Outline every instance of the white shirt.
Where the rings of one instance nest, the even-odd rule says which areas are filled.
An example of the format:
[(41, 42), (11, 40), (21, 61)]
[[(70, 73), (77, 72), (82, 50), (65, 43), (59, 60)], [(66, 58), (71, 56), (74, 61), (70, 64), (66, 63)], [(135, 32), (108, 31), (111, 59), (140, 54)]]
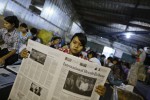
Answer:
[(89, 60), (89, 61), (100, 64), (101, 65), (100, 61), (98, 61), (100, 60), (94, 57), (90, 59)]

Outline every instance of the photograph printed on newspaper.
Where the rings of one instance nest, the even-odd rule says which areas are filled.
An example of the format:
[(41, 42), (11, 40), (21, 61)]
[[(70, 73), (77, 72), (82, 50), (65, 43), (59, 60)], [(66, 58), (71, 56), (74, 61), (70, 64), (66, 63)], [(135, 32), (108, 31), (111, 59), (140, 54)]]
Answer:
[(65, 82), (63, 89), (71, 92), (85, 96), (89, 96), (90, 97), (92, 93), (94, 86), (96, 82), (96, 78), (88, 77), (81, 74), (76, 73), (71, 71), (69, 71), (66, 79)]

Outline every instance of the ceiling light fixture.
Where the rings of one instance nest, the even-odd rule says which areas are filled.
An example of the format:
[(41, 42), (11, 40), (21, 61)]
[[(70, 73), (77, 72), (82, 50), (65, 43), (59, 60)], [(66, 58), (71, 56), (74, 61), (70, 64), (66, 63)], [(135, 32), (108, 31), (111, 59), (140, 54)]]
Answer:
[(130, 35), (133, 35), (133, 33), (129, 32), (125, 34), (127, 39), (128, 39), (132, 36)]

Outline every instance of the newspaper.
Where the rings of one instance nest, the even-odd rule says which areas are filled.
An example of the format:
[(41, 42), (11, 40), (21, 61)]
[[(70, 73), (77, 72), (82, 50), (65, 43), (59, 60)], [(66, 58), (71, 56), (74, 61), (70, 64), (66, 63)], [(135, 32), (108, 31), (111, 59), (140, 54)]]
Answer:
[(10, 65), (6, 66), (6, 68), (14, 72), (14, 73), (18, 73), (20, 66), (21, 65)]
[(60, 51), (30, 40), (28, 42), (27, 48), (30, 52), (30, 54), (28, 58), (23, 60), (22, 64), (21, 65), (13, 87), (9, 96), (9, 100), (98, 100), (99, 96), (95, 91), (95, 87), (99, 85), (104, 85), (105, 82), (110, 70), (109, 68), (102, 67), (99, 65), (85, 60), (68, 54), (64, 53)]

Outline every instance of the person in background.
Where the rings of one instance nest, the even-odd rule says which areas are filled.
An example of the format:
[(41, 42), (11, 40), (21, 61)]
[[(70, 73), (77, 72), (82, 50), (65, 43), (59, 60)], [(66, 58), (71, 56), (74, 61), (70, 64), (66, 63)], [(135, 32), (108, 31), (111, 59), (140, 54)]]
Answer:
[(106, 56), (103, 54), (100, 56), (100, 61), (102, 66), (104, 66), (104, 64)]
[(21, 23), (19, 29), (20, 33), (19, 31), (19, 48), (24, 45), (26, 45), (26, 44), (29, 38), (30, 40), (32, 38), (32, 34), (29, 32), (28, 31), (28, 27), (25, 23)]
[(127, 78), (130, 67), (130, 64), (126, 62), (123, 62), (122, 67), (124, 75), (122, 76), (124, 76), (123, 79), (126, 80)]
[(118, 58), (114, 58), (113, 60), (113, 64), (111, 68), (114, 76), (115, 80), (121, 80), (121, 66), (119, 62)]
[(97, 60), (97, 56), (96, 52), (92, 51), (90, 51), (87, 56), (89, 61), (100, 64), (101, 65), (100, 61), (99, 60), (98, 58)]
[(19, 21), (17, 17), (15, 16), (8, 16), (4, 18), (4, 28), (0, 29), (1, 44), (0, 45), (0, 65), (8, 65), (12, 64), (18, 60), (17, 50), (18, 48), (18, 31), (15, 29), (18, 28), (19, 24)]
[(32, 40), (40, 43), (42, 41), (38, 38), (37, 34), (38, 36), (38, 30), (35, 28), (31, 28), (30, 31), (32, 35), (31, 41)]
[(53, 48), (58, 49), (60, 45), (61, 39), (61, 37), (53, 37), (51, 43), (50, 41), (48, 45)]
[(100, 62), (100, 59), (101, 53), (97, 53), (97, 57), (99, 60)]
[(68, 49), (69, 48), (69, 44), (71, 43), (65, 43), (65, 45), (61, 47), (64, 49)]
[(66, 45), (65, 40), (65, 38), (61, 38), (61, 41), (59, 47), (64, 47)]
[(114, 65), (113, 64), (112, 61), (113, 63), (113, 58), (112, 57), (108, 57), (104, 65), (105, 67), (109, 67), (109, 68)]
[(143, 48), (139, 48), (137, 51), (136, 60), (136, 62), (138, 62), (142, 64), (142, 66), (144, 62), (146, 57), (146, 54)]
[(108, 80), (111, 85), (113, 85), (120, 86), (123, 82), (122, 78), (122, 74), (123, 72), (119, 61), (118, 58), (113, 58), (113, 65), (111, 67), (111, 71), (108, 77)]
[[(135, 64), (133, 64), (128, 76), (128, 80), (129, 84), (133, 85), (134, 87), (136, 85), (137, 81), (137, 80), (144, 81), (143, 79), (145, 78), (142, 76), (146, 76), (146, 72), (145, 68), (144, 63), (146, 57), (146, 53), (143, 48), (144, 47), (138, 47), (137, 52), (138, 53), (134, 56), (136, 56), (136, 60)], [(133, 71), (132, 73), (130, 72)], [(134, 73), (134, 78), (133, 76)]]
[[(59, 50), (64, 52), (65, 53), (78, 57), (80, 57), (81, 51), (85, 49), (85, 46), (87, 42), (87, 37), (82, 33), (76, 33), (72, 38), (69, 45), (69, 48), (59, 48)], [(95, 90), (95, 92), (96, 92), (101, 96), (105, 94), (105, 92), (106, 88), (104, 86), (100, 85), (98, 85)], [(27, 58), (28, 56), (28, 52), (29, 51), (25, 50), (21, 52), (21, 56), (24, 58)]]
[(132, 86), (136, 86), (137, 80), (145, 81), (143, 79), (145, 78), (142, 76), (146, 76), (146, 72), (145, 74), (146, 71), (144, 66), (144, 62), (146, 57), (146, 53), (142, 47), (138, 47), (137, 49), (137, 53), (133, 55), (136, 57), (136, 61), (135, 64), (131, 65), (131, 69), (129, 71), (128, 78), (127, 79), (129, 84), (134, 85)]
[(122, 80), (120, 79), (120, 75), (119, 60), (117, 58), (113, 58), (112, 63), (113, 61), (113, 65), (109, 67), (112, 69), (110, 73), (109, 74), (109, 75), (107, 79), (109, 83), (105, 83), (106, 91), (105, 95), (101, 98), (99, 99), (102, 100), (110, 100), (111, 96), (112, 98), (113, 93), (112, 86), (116, 85), (114, 86), (120, 86), (122, 84)]
[(87, 52), (86, 51), (82, 51), (81, 53), (82, 57), (80, 57), (86, 60), (88, 60), (87, 56)]
[[(48, 45), (49, 41), (52, 39), (53, 35), (53, 33), (43, 29), (42, 29), (38, 31), (37, 38), (40, 39), (40, 43), (46, 45)], [(28, 51), (26, 49), (26, 45), (23, 45), (19, 50), (20, 57), (23, 58), (27, 58), (28, 56)], [(23, 55), (22, 56), (22, 54), (23, 54)]]

